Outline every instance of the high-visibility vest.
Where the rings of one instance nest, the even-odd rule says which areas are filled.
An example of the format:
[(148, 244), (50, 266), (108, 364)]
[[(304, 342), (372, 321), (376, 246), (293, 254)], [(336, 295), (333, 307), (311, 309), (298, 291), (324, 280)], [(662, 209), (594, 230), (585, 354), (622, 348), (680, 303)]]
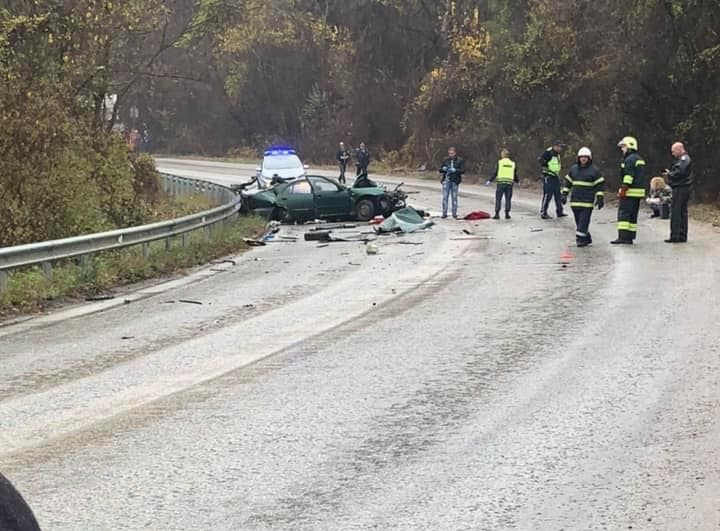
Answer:
[[(551, 175), (559, 176), (561, 171), (561, 161), (559, 155), (553, 152), (553, 156), (547, 164), (547, 170)], [(549, 147), (548, 151), (553, 151), (553, 149)]]
[(498, 184), (512, 184), (514, 181), (516, 164), (508, 158), (504, 158), (499, 160), (498, 165), (497, 180)]

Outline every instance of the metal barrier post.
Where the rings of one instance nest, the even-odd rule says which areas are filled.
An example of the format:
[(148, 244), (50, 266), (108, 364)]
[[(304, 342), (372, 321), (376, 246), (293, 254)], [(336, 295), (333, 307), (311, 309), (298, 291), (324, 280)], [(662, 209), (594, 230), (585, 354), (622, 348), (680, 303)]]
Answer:
[(52, 281), (53, 277), (53, 273), (52, 264), (49, 262), (44, 262), (43, 261), (42, 266), (43, 273), (47, 280)]

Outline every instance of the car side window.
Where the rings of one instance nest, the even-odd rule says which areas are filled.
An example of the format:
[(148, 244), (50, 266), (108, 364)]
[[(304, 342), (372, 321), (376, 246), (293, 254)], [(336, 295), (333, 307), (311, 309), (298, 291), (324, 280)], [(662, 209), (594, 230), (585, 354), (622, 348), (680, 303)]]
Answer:
[(312, 189), (309, 182), (305, 180), (301, 180), (293, 183), (290, 189), (290, 194), (304, 194), (302, 195), (312, 194)]
[(320, 178), (310, 178), (313, 186), (317, 191), (322, 192), (338, 192), (340, 189), (336, 184), (330, 181)]

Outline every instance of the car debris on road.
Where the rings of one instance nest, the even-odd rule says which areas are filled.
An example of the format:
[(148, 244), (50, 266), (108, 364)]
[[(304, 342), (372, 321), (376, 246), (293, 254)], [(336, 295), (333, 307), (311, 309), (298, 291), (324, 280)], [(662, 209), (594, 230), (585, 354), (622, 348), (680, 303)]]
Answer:
[(379, 234), (395, 232), (410, 233), (429, 228), (434, 225), (434, 221), (425, 219), (412, 207), (407, 207), (395, 212), (381, 224), (374, 228)]

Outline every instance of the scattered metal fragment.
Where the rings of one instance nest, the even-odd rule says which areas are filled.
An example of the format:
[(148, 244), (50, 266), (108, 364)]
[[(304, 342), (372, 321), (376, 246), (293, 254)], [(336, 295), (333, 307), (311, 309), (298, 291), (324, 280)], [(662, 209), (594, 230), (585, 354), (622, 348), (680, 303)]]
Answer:
[(95, 302), (96, 301), (102, 301), (111, 300), (115, 298), (115, 295), (110, 294), (107, 294), (103, 295), (94, 295), (88, 296), (84, 299), (87, 301)]

